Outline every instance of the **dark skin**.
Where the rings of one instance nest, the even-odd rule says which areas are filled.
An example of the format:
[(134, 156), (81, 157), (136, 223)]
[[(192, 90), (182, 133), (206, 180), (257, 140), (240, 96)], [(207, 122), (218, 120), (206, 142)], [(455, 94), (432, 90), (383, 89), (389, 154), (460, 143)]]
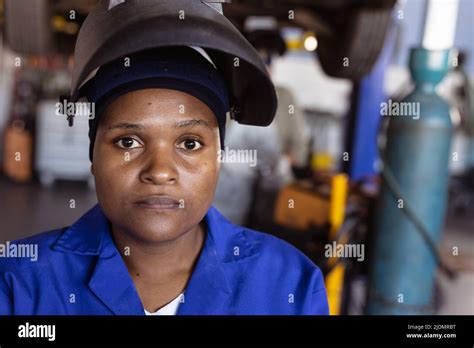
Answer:
[(164, 89), (146, 89), (128, 93), (115, 100), (101, 117), (95, 141), (91, 171), (95, 179), (98, 200), (110, 223), (112, 236), (133, 280), (145, 309), (153, 313), (174, 299), (185, 290), (206, 238), (206, 228), (203, 219), (213, 201), (219, 173), (220, 165), (217, 160), (220, 143), (217, 120), (212, 111), (200, 100), (186, 93)]

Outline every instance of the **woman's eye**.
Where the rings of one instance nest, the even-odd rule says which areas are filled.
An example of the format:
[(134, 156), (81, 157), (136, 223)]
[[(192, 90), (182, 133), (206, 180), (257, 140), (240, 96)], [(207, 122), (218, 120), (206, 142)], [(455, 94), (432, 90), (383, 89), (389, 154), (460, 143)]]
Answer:
[(192, 139), (187, 139), (183, 141), (178, 145), (178, 148), (181, 148), (187, 150), (196, 150), (202, 147), (202, 145), (199, 141)]
[(141, 144), (135, 139), (130, 137), (126, 137), (118, 140), (116, 143), (120, 148), (131, 149), (141, 147)]

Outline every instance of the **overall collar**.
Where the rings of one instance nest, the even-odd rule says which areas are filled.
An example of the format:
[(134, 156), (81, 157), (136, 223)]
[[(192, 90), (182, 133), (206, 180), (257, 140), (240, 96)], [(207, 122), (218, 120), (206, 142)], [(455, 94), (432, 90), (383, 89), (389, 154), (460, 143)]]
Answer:
[[(55, 251), (86, 256), (99, 256), (89, 281), (89, 287), (94, 293), (115, 315), (144, 315), (144, 309), (132, 280), (119, 252), (116, 247), (111, 236), (108, 220), (102, 211), (98, 203), (74, 224), (65, 230), (53, 247)], [(207, 236), (195, 268), (186, 288), (184, 298), (178, 309), (178, 314), (212, 314), (217, 313), (231, 292), (230, 284), (225, 272), (224, 263), (231, 262), (250, 256), (254, 253), (254, 249), (246, 240), (242, 233), (239, 233), (238, 228), (225, 219), (215, 208), (211, 207), (205, 217), (207, 228)], [(235, 247), (239, 248), (238, 259), (235, 258)]]

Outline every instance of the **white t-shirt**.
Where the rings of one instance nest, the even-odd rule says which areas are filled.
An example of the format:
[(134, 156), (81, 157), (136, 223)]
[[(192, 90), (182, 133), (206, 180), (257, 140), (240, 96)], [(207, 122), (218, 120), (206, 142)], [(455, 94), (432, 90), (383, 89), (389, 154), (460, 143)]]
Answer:
[(176, 315), (179, 305), (181, 302), (182, 297), (183, 299), (183, 294), (180, 294), (173, 300), (169, 303), (153, 313), (149, 312), (145, 309), (145, 313), (148, 317), (149, 314), (150, 316), (157, 315)]

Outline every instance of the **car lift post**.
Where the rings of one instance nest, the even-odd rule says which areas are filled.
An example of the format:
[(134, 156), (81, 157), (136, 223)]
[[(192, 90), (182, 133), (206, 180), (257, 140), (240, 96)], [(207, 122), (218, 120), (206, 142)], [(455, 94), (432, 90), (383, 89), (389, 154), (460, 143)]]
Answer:
[[(330, 242), (335, 241), (338, 243), (344, 243), (344, 241), (337, 241), (337, 234), (345, 219), (347, 199), (349, 187), (348, 182), (348, 178), (346, 174), (336, 174), (331, 179), (331, 190), (329, 214), (330, 232)], [(334, 257), (329, 260), (328, 264), (333, 269), (327, 274), (325, 279), (330, 315), (339, 315), (341, 311), (345, 272), (346, 267), (342, 261), (337, 257)]]

